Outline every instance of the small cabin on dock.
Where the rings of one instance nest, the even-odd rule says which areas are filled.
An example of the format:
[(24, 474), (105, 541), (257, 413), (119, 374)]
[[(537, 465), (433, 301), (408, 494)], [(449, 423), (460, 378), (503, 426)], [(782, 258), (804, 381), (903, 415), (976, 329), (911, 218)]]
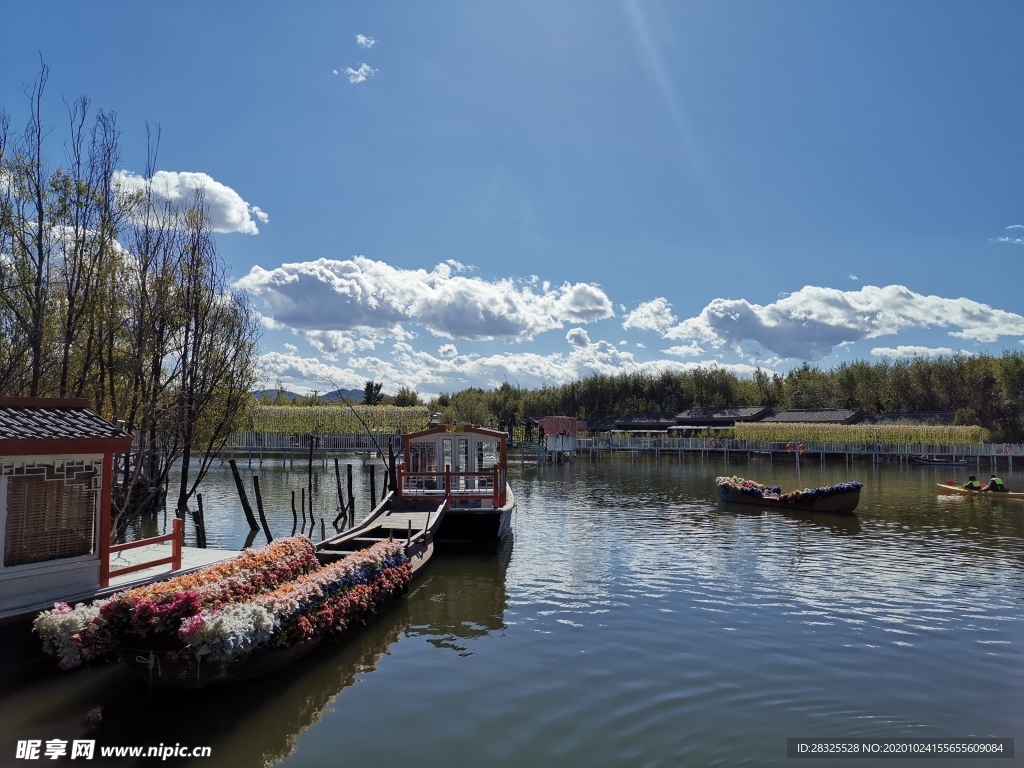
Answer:
[(133, 437), (93, 413), (84, 399), (22, 398), (0, 398), (0, 597), (0, 619), (43, 607), (57, 600), (81, 599), (96, 593), (104, 584), (109, 556), (111, 489), (115, 455), (129, 452)]

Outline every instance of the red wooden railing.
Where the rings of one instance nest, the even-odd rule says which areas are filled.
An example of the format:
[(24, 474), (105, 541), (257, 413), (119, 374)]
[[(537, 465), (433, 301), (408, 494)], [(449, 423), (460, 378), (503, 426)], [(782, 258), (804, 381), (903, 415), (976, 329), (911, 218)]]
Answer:
[[(405, 498), (447, 495), (453, 500), (469, 499), (490, 500), (496, 509), (506, 504), (506, 473), (504, 465), (498, 464), (488, 471), (466, 472), (453, 472), (448, 464), (443, 471), (411, 472), (407, 470), (404, 462), (398, 466), (398, 494)], [(455, 488), (452, 484), (453, 479), (468, 478), (490, 478), (492, 488)], [(433, 480), (438, 487), (431, 489), (419, 489), (409, 487), (407, 479), (420, 478)]]
[[(162, 565), (171, 565), (171, 570), (180, 570), (182, 557), (181, 553), (184, 536), (184, 525), (182, 519), (174, 518), (172, 532), (165, 535), (136, 541), (123, 544), (101, 547), (100, 568), (100, 588), (108, 587), (111, 576), (119, 576)], [(110, 555), (120, 552), (150, 545), (165, 543), (171, 542), (171, 556), (154, 560), (142, 562), (129, 566), (112, 570), (110, 566)]]

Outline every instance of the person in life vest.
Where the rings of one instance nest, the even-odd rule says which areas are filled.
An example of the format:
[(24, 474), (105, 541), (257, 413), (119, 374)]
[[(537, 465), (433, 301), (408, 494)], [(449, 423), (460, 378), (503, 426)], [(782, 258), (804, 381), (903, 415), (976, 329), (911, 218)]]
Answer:
[(993, 474), (988, 484), (982, 489), (986, 491), (999, 492), (1005, 492), (1005, 488), (1003, 482), (1000, 478)]
[(967, 483), (964, 484), (963, 488), (967, 490), (977, 491), (981, 491), (981, 484), (974, 475), (970, 475)]

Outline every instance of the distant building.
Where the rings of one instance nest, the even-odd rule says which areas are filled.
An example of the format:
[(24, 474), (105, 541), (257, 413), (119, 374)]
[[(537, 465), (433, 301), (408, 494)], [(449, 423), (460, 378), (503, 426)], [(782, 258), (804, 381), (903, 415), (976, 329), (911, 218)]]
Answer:
[(760, 420), (766, 423), (803, 423), (826, 424), (854, 424), (860, 422), (865, 416), (863, 409), (798, 409), (778, 411)]
[(614, 429), (618, 431), (651, 432), (664, 432), (676, 424), (676, 414), (671, 412), (661, 412), (659, 413), (647, 413), (631, 414), (616, 419)]
[(739, 422), (749, 422), (761, 420), (772, 413), (770, 406), (741, 406), (737, 407), (691, 408), (676, 414), (676, 425), (682, 427), (712, 427), (733, 426)]

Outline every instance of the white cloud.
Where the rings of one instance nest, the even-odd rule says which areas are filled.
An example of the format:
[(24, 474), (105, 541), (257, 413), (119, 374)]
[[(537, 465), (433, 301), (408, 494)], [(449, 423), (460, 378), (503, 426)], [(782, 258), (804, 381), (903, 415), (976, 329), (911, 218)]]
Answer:
[(999, 242), (1012, 244), (1019, 245), (1024, 245), (1024, 238), (999, 237), (995, 238), (995, 242)]
[(1007, 230), (1014, 229), (1024, 229), (1024, 225), (1020, 224), (1016, 224), (1014, 225), (1010, 225), (1006, 227)]
[(563, 327), (565, 323), (588, 323), (612, 316), (611, 302), (597, 285), (578, 283), (536, 293), (533, 287), (511, 279), (492, 281), (452, 273), (450, 264), (438, 264), (432, 271), (401, 269), (360, 256), (347, 260), (327, 260), (287, 264), (273, 270), (254, 268), (235, 285), (261, 298), (273, 320), (303, 331), (347, 331), (373, 329), (379, 337), (403, 338), (403, 323), (417, 323), (436, 336), (448, 339), (526, 341), (542, 332)]
[(566, 338), (572, 347), (585, 347), (590, 345), (590, 340), (589, 335), (583, 328), (573, 328), (566, 334)]
[(448, 354), (455, 351), (453, 345), (442, 345), (437, 356), (417, 350), (404, 341), (395, 343), (387, 360), (373, 356), (348, 359), (346, 369), (322, 363), (319, 358), (303, 358), (296, 354), (270, 353), (262, 357), (265, 381), (282, 381), (293, 391), (306, 392), (331, 386), (361, 387), (368, 377), (385, 382), (385, 391), (392, 392), (405, 385), (425, 395), (446, 391), (457, 391), (470, 387), (495, 388), (503, 382), (515, 380), (521, 386), (529, 388), (563, 384), (596, 374), (611, 375), (628, 372), (656, 375), (665, 370), (681, 372), (701, 368), (716, 367), (746, 378), (751, 378), (756, 367), (744, 364), (725, 365), (715, 361), (685, 362), (666, 360), (639, 362), (629, 353), (606, 341), (596, 341), (584, 346), (575, 346), (566, 354), (558, 353), (542, 355), (528, 352), (485, 356)]
[(377, 41), (376, 39), (366, 36), (362, 34), (356, 34), (355, 38), (358, 45), (365, 48), (371, 48)]
[(447, 359), (451, 359), (458, 356), (458, 350), (454, 344), (445, 344), (440, 346), (438, 352), (441, 357)]
[[(156, 197), (177, 205), (189, 203), (196, 192), (201, 192), (208, 210), (213, 232), (230, 233), (258, 234), (259, 230), (251, 217), (253, 214), (262, 223), (267, 223), (270, 217), (256, 206), (251, 206), (234, 190), (202, 172), (183, 172), (157, 171), (151, 179), (153, 193)], [(120, 187), (121, 191), (128, 194), (143, 191), (148, 183), (145, 178), (125, 170), (117, 170), (112, 181)]]
[(332, 72), (334, 75), (338, 75), (340, 74), (338, 70), (337, 69), (333, 69)]
[(809, 360), (819, 359), (841, 344), (898, 333), (912, 328), (951, 327), (950, 336), (985, 343), (992, 343), (1002, 336), (1024, 336), (1024, 317), (964, 298), (951, 299), (918, 294), (898, 284), (883, 287), (865, 286), (859, 290), (845, 292), (837, 289), (809, 286), (766, 306), (752, 304), (745, 300), (714, 299), (698, 316), (685, 320), (664, 334), (665, 338), (710, 344), (714, 349), (752, 341), (782, 357)]
[(671, 305), (665, 298), (659, 297), (650, 301), (642, 303), (634, 310), (627, 315), (622, 325), (623, 329), (652, 331), (663, 333), (678, 321), (671, 311)]
[(667, 354), (683, 357), (693, 357), (705, 354), (705, 350), (695, 344), (689, 345), (678, 345), (662, 350)]
[(369, 77), (377, 73), (377, 69), (370, 67), (367, 63), (362, 63), (358, 69), (346, 68), (345, 72), (348, 76), (349, 82), (354, 84), (364, 82)]
[(856, 275), (852, 274), (850, 274), (849, 277), (852, 281), (858, 281), (859, 279)]
[(872, 348), (871, 355), (879, 357), (903, 358), (920, 357), (951, 356), (955, 351), (947, 347), (930, 348), (921, 346), (903, 345), (892, 348), (884, 347)]
[(259, 359), (260, 377), (263, 381), (281, 381), (288, 390), (304, 394), (315, 389), (322, 392), (336, 387), (361, 389), (367, 378), (365, 374), (356, 372), (350, 368), (341, 368), (323, 363), (318, 358), (304, 358), (299, 355), (292, 345), (286, 345), (287, 353), (272, 352), (261, 355)]

